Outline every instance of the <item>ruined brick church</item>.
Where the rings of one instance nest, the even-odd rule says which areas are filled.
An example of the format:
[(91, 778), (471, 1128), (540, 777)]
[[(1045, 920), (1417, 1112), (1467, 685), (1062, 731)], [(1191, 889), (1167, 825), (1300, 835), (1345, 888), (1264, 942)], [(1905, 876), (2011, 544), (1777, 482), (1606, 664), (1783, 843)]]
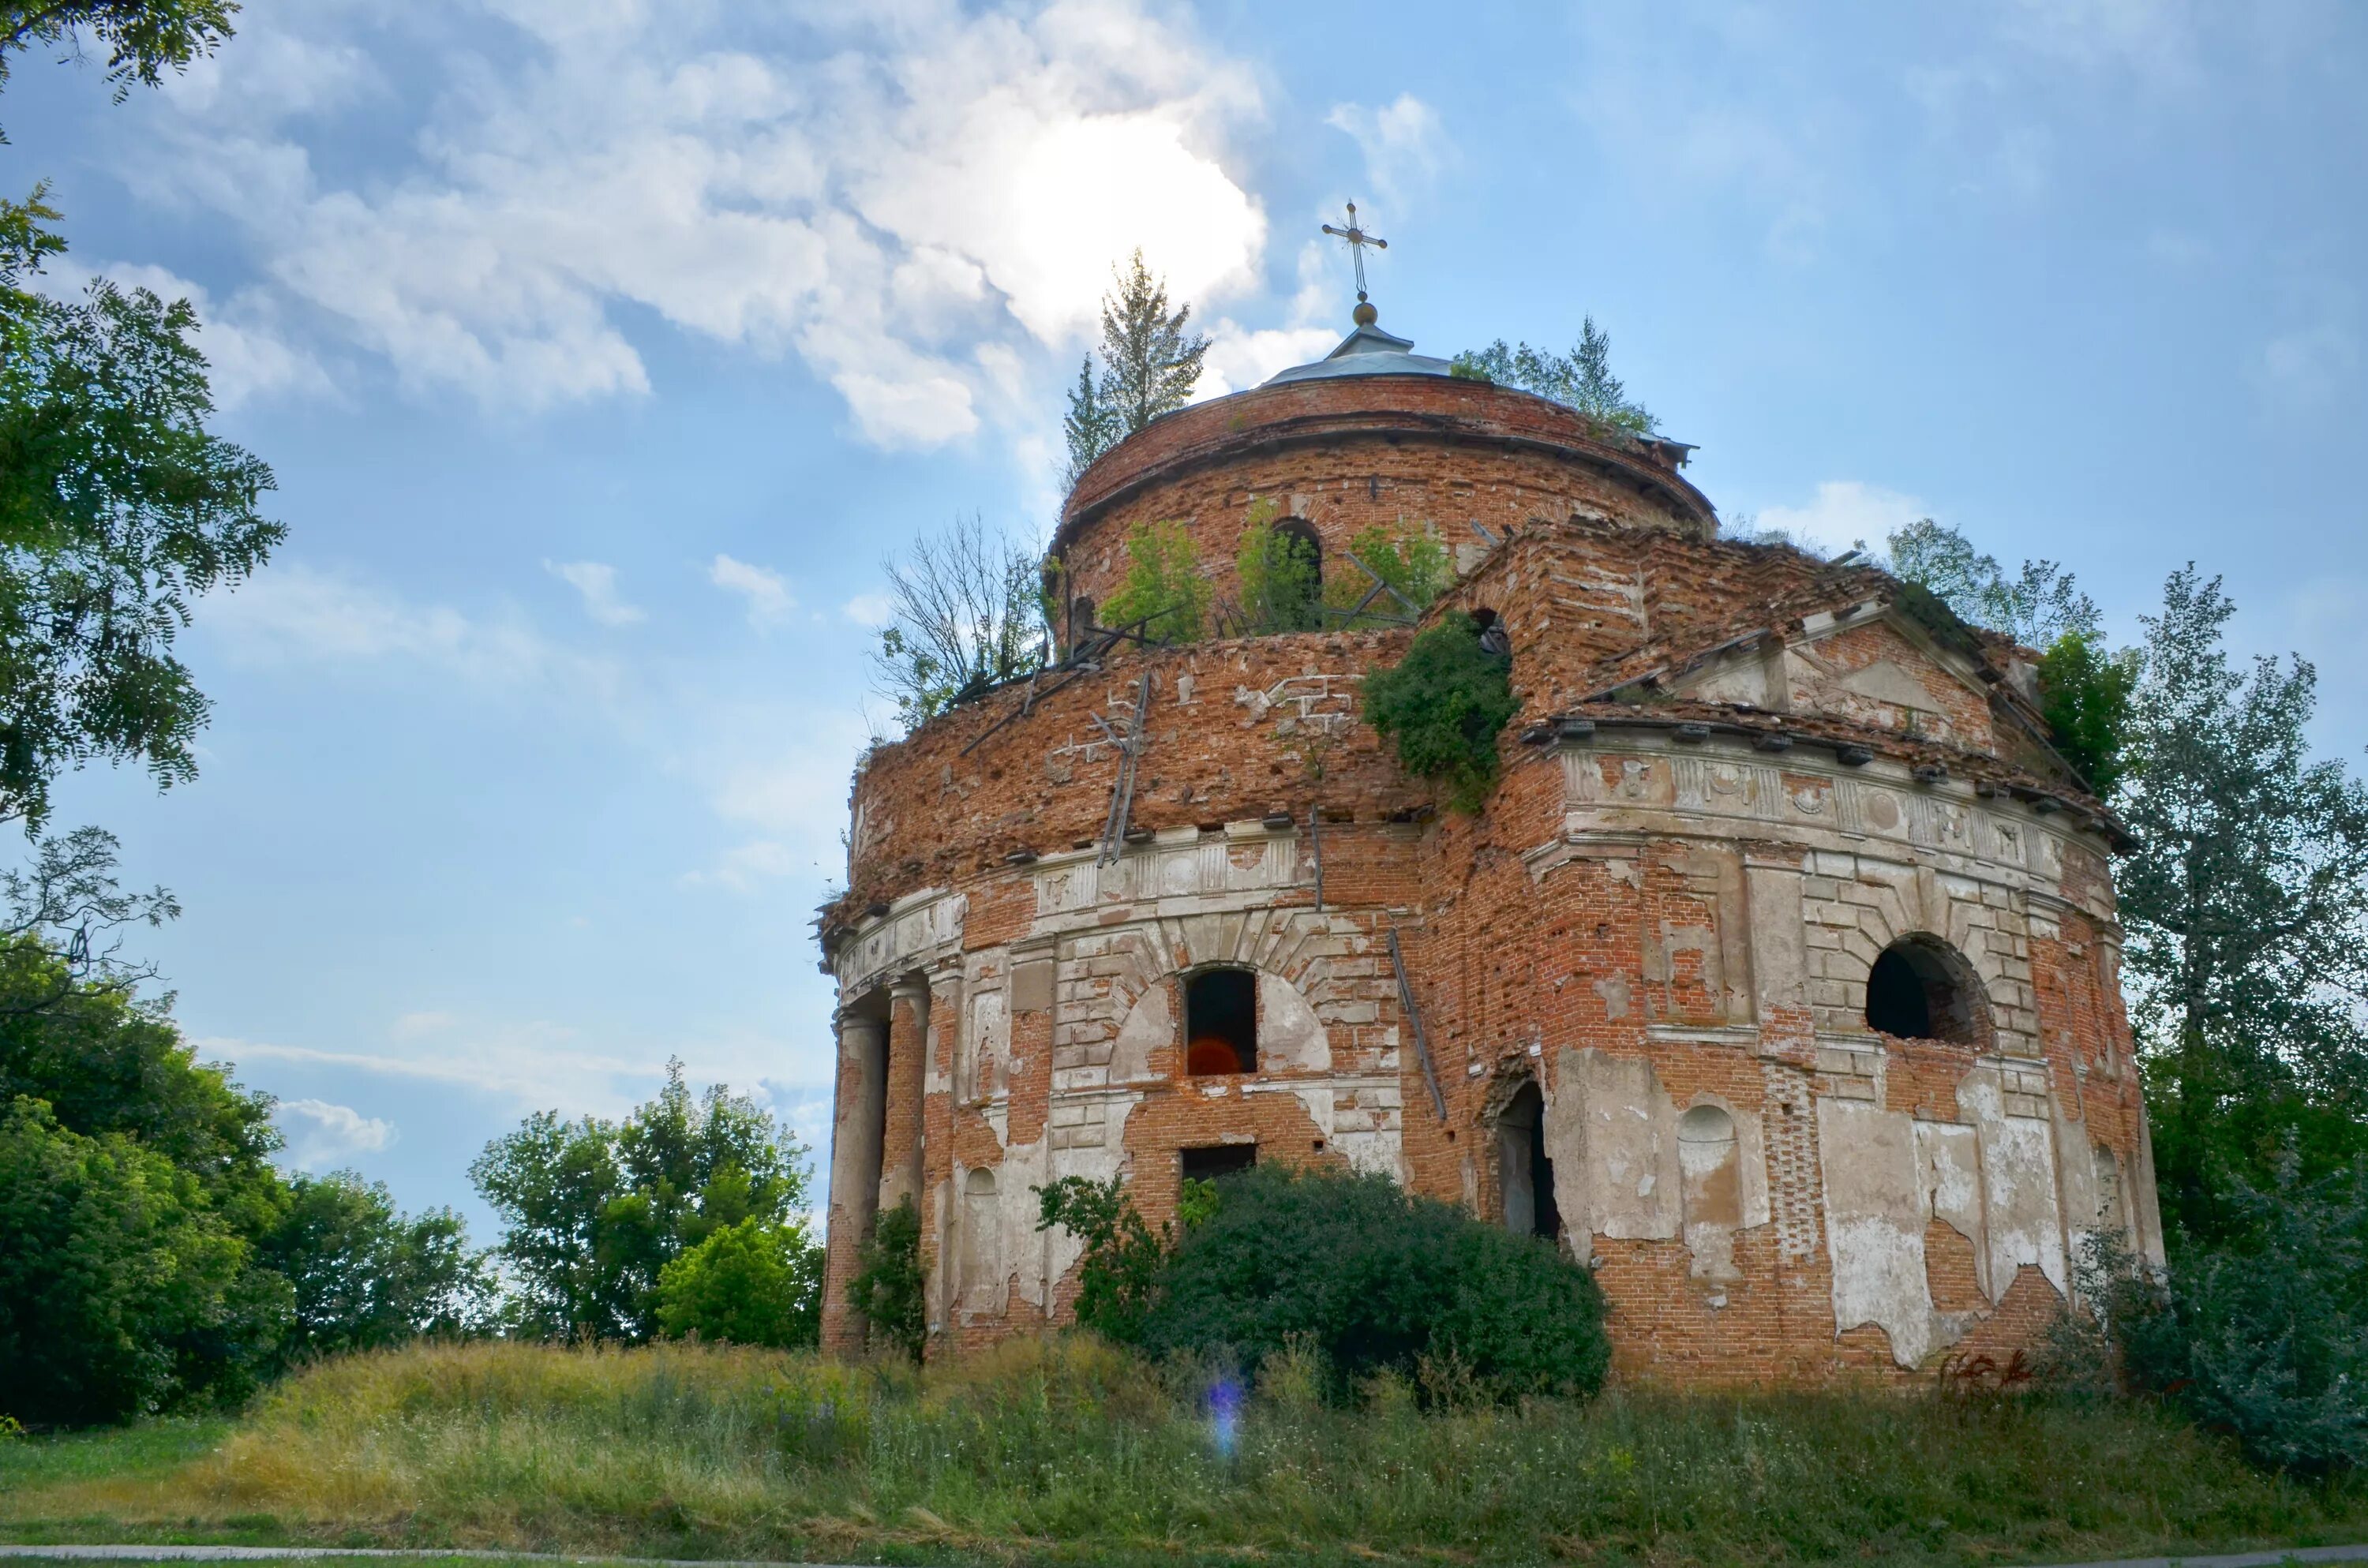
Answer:
[[(1878, 569), (1719, 537), (1713, 506), (1684, 475), (1688, 447), (1610, 427), (1542, 397), (1452, 374), (1359, 308), (1357, 328), (1325, 359), (1157, 419), (1095, 462), (1070, 495), (1050, 550), (1070, 599), (1061, 665), (962, 704), (871, 756), (854, 786), (849, 887), (820, 926), (840, 1000), (824, 1343), (860, 1347), (845, 1290), (876, 1215), (909, 1197), (918, 1203), (933, 1355), (1064, 1322), (1076, 1290), (1076, 1243), (1037, 1227), (1039, 1186), (1121, 1173), (1148, 1218), (1172, 1213), (1181, 1179), (1272, 1160), (1372, 1171), (1562, 1248), (1597, 1271), (1622, 1377), (1679, 1383), (1907, 1373), (1949, 1355), (2027, 1346), (2062, 1298), (2084, 1239), (2106, 1230), (2157, 1260), (2162, 1244), (2137, 1068), (2121, 997), (2112, 858), (2122, 830), (2046, 743), (2031, 651), (1957, 619)], [(1150, 648), (1096, 630), (1137, 524), (1180, 522), (1221, 593), (1253, 516), (1312, 540), (1327, 576), (1366, 527), (1425, 529), (1454, 551), (1456, 582), (1429, 611), (1492, 609), (1508, 639), (1520, 715), (1503, 735), (1503, 779), (1476, 815), (1443, 810), (1360, 717), (1360, 680), (1401, 655), (1417, 628), (1306, 632)]]

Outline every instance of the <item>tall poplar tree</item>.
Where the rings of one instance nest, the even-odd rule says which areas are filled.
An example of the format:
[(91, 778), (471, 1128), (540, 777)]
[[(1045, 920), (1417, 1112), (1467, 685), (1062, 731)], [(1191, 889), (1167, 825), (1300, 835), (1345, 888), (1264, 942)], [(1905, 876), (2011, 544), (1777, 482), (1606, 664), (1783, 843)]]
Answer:
[(2185, 1227), (2209, 1229), (2227, 1176), (2266, 1186), (2286, 1142), (2295, 1141), (2306, 1165), (2324, 1168), (2368, 1147), (2368, 794), (2337, 760), (2312, 760), (2305, 732), (2315, 708), (2316, 670), (2305, 660), (2257, 658), (2248, 673), (2234, 665), (2222, 643), (2234, 605), (2190, 565), (2168, 579), (2161, 613), (2145, 619), (2144, 672), (2133, 702), (2130, 777), (2120, 809), (2139, 846), (2116, 868), (2129, 975), (2148, 1066), (2163, 1200)]

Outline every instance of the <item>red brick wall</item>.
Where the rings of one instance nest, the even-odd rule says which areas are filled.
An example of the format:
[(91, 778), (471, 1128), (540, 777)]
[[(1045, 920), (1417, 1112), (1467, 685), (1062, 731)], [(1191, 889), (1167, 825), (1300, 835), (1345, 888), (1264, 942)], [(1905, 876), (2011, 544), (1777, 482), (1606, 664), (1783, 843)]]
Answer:
[[(1734, 1279), (1697, 1278), (1684, 1240), (1594, 1242), (1623, 1378), (1695, 1382), (1902, 1374), (1880, 1329), (1835, 1324), (1812, 1094), (1836, 1092), (1818, 1064), (1809, 1012), (1754, 998), (1722, 938), (1746, 856), (1780, 865), (1801, 852), (1717, 825), (1554, 860), (1564, 829), (1566, 779), (1560, 757), (1504, 737), (1505, 778), (1480, 814), (1407, 823), (1430, 791), (1403, 776), (1356, 712), (1357, 676), (1400, 653), (1406, 632), (1269, 638), (1113, 655), (1109, 667), (986, 733), (1030, 699), (1018, 688), (992, 694), (875, 753), (856, 790), (860, 815), (849, 898), (828, 915), (831, 929), (860, 926), (865, 905), (940, 887), (966, 899), (962, 947), (975, 957), (1027, 937), (1036, 920), (1034, 872), (1006, 857), (1088, 845), (1103, 828), (1118, 757), (1087, 714), (1123, 727), (1143, 671), (1156, 676), (1131, 822), (1142, 829), (1216, 828), (1285, 812), (1304, 836), (1310, 808), (1323, 811), (1324, 900), (1366, 937), (1370, 964), (1351, 979), (1370, 1006), (1331, 1032), (1337, 1057), (1397, 1032), (1403, 1165), (1415, 1189), (1499, 1212), (1490, 1111), (1523, 1074), (1554, 1093), (1565, 1051), (1646, 1060), (1675, 1105), (1714, 1095), (1764, 1140), (1771, 1222), (1736, 1233)], [(1459, 599), (1501, 608), (1515, 630), (1515, 678), (1530, 715), (1554, 711), (1638, 646), (1672, 648), (1764, 615), (1775, 625), (1825, 579), (1798, 555), (1636, 529), (1559, 524), (1524, 532), (1457, 590)], [(2136, 1082), (2110, 964), (2110, 869), (2102, 855), (2076, 847), (2027, 944), (2040, 1039), (2057, 1107), (2132, 1170), (2137, 1136)], [(920, 1125), (932, 1189), (1046, 1135), (1053, 1057), (1052, 1013), (1015, 1007), (1003, 1138), (953, 1079), (954, 994), (943, 986), (928, 1018), (941, 1088), (921, 1105), (919, 1029), (902, 999), (891, 1024), (889, 1167)], [(1136, 1199), (1156, 1224), (1172, 1214), (1178, 1148), (1251, 1136), (1266, 1158), (1338, 1160), (1293, 1095), (1210, 1096), (1180, 1076), (1171, 1045), (1124, 1132)], [(2053, 1288), (2028, 1268), (1994, 1310), (1979, 1299), (1971, 1245), (1937, 1221), (1925, 1236), (1930, 1292), (1939, 1311), (1988, 1313), (1966, 1347), (2029, 1344), (2055, 1305)], [(1975, 1048), (1886, 1041), (1885, 1107), (1951, 1121)], [(1388, 930), (1399, 932), (1447, 1113), (1436, 1114), (1384, 953)], [(951, 1323), (949, 1344), (972, 1345), (1038, 1321), (1016, 1294), (1005, 1321)], [(1920, 761), (1932, 744), (1871, 729), (1862, 736), (1877, 752)], [(1988, 716), (1970, 692), (1953, 720), (1968, 737)], [(1271, 897), (1294, 910), (1314, 903), (1305, 881)], [(1177, 484), (1239, 479), (1180, 466)], [(1074, 1279), (1055, 1294), (1054, 1320), (1065, 1314)], [(1842, 637), (1884, 647), (1872, 627)]]

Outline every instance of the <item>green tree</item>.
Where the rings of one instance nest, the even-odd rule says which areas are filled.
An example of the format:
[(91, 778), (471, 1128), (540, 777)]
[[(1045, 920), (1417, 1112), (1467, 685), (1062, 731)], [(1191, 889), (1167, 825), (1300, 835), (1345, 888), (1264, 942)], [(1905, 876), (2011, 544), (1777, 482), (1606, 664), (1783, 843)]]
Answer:
[[(59, 301), (33, 291), (30, 279), (65, 248), (40, 186), (25, 202), (0, 201), (0, 816), (40, 827), (57, 773), (92, 760), (142, 760), (163, 787), (194, 776), (194, 740), (208, 704), (172, 648), (198, 595), (241, 580), (260, 566), (284, 530), (257, 511), (273, 476), (259, 460), (205, 430), (211, 411), (204, 360), (191, 340), (198, 321), (188, 304), (95, 280), (79, 301)], [(22, 0), (0, 9), (0, 81), (15, 51), (96, 37), (108, 51), (108, 74), (120, 94), (134, 82), (153, 84), (225, 39), (233, 6), (219, 0)]]
[(2021, 645), (2043, 652), (2037, 669), (2041, 709), (2058, 753), (2099, 798), (2111, 799), (2123, 775), (2138, 663), (2135, 653), (2109, 653), (2104, 647), (2100, 611), (2070, 574), (2051, 561), (2025, 561), (2016, 577), (2008, 577), (1994, 556), (1977, 551), (1960, 531), (1927, 517), (1895, 531), (1887, 540), (1892, 570), (1900, 579), (1938, 597), (1961, 621), (2006, 633)]
[(1566, 356), (1535, 348), (1524, 342), (1510, 347), (1500, 338), (1485, 348), (1458, 355), (1451, 366), (1453, 374), (1520, 389), (1568, 406), (1600, 422), (1637, 435), (1654, 435), (1658, 426), (1648, 411), (1628, 397), (1624, 384), (1611, 369), (1609, 335), (1599, 329), (1589, 315), (1583, 320), (1581, 339)]
[(198, 1175), (120, 1131), (90, 1136), (63, 1126), (45, 1102), (19, 1095), (0, 1111), (0, 1412), (29, 1425), (78, 1425), (118, 1420), (209, 1399), (237, 1399), (251, 1390), (276, 1351), (289, 1310), (287, 1286), (278, 1276), (252, 1267), (248, 1244)]
[(276, 1360), (293, 1302), (287, 1282), (257, 1256), (255, 1242), (280, 1215), (284, 1188), (268, 1158), (278, 1146), (268, 1098), (239, 1089), (221, 1068), (201, 1064), (161, 1006), (140, 1003), (119, 975), (96, 971), (51, 942), (20, 899), (15, 935), (0, 944), (0, 1411), (29, 1422), (68, 1424), (116, 1419), (176, 1405), (243, 1396)]
[(2120, 655), (2108, 654), (2094, 636), (2077, 631), (2065, 632), (2044, 652), (2037, 667), (2043, 713), (2057, 750), (2101, 800), (2112, 798), (2123, 776), (2139, 662), (2134, 652)]
[(1143, 634), (1153, 641), (1178, 644), (1199, 641), (1206, 632), (1213, 589), (1201, 569), (1197, 548), (1180, 522), (1166, 521), (1134, 525), (1127, 538), (1128, 567), (1119, 590), (1101, 608), (1097, 618), (1103, 626), (1123, 628), (1144, 619)]
[(484, 1253), (470, 1246), (464, 1221), (449, 1208), (407, 1216), (398, 1210), (388, 1188), (349, 1171), (319, 1177), (299, 1175), (289, 1179), (281, 1212), (258, 1240), (256, 1261), (286, 1278), (292, 1292), (292, 1317), (280, 1351), (283, 1362), (341, 1352), (382, 1347), (422, 1336), (460, 1336), (490, 1327), (496, 1285)]
[(107, 51), (106, 74), (120, 103), (133, 84), (156, 87), (166, 70), (180, 71), (199, 56), (209, 55), (233, 34), (229, 20), (240, 8), (234, 0), (8, 0), (0, 6), (0, 87), (7, 84), (12, 54), (40, 46), (65, 49), (64, 59), (77, 58), (80, 35), (95, 37)]
[(686, 1086), (680, 1062), (669, 1062), (662, 1093), (619, 1122), (591, 1116), (569, 1122), (553, 1110), (529, 1115), (518, 1130), (492, 1142), (471, 1167), (472, 1180), (506, 1226), (496, 1251), (508, 1267), (517, 1290), (508, 1308), (521, 1332), (564, 1337), (584, 1335), (639, 1342), (657, 1332), (658, 1281), (666, 1265), (717, 1230), (753, 1218), (780, 1223), (806, 1203), (809, 1179), (803, 1148), (757, 1103), (718, 1084), (696, 1099)]
[(989, 529), (978, 513), (935, 537), (917, 540), (905, 557), (885, 562), (893, 614), (872, 658), (882, 687), (896, 701), (901, 722), (908, 732), (955, 704), (1042, 667), (1049, 647), (1036, 553)]
[(877, 1215), (873, 1233), (859, 1248), (858, 1269), (848, 1285), (849, 1302), (867, 1323), (871, 1335), (908, 1354), (916, 1363), (922, 1358), (927, 1335), (926, 1281), (920, 1260), (921, 1221), (914, 1199), (908, 1194), (894, 1208)]
[(1064, 488), (1073, 488), (1087, 468), (1119, 441), (1144, 428), (1154, 418), (1185, 405), (1201, 375), (1209, 343), (1204, 335), (1189, 330), (1190, 303), (1172, 306), (1164, 279), (1150, 272), (1139, 247), (1123, 267), (1113, 267), (1115, 287), (1101, 301), (1100, 378), (1094, 377), (1093, 356), (1088, 356), (1070, 393), (1063, 426), (1068, 453)]
[(661, 1325), (668, 1335), (774, 1347), (810, 1347), (818, 1342), (825, 1253), (802, 1219), (780, 1222), (754, 1217), (720, 1228), (665, 1266), (660, 1274), (657, 1312)]
[(1157, 416), (1184, 406), (1201, 375), (1209, 342), (1203, 335), (1188, 330), (1191, 306), (1186, 302), (1171, 308), (1165, 280), (1150, 272), (1138, 247), (1124, 270), (1113, 268), (1117, 290), (1103, 300), (1100, 314), (1104, 372), (1099, 394), (1110, 415), (1117, 439), (1139, 432)]
[(1235, 563), (1243, 635), (1258, 636), (1317, 630), (1322, 622), (1322, 587), (1317, 551), (1314, 541), (1297, 532), (1281, 530), (1274, 522), (1275, 504), (1262, 501), (1253, 511), (1236, 553)]
[(1481, 648), (1479, 627), (1472, 616), (1456, 609), (1417, 634), (1397, 665), (1372, 671), (1362, 684), (1363, 716), (1383, 738), (1395, 738), (1399, 763), (1408, 773), (1444, 784), (1452, 807), (1475, 812), (1496, 785), (1499, 768), (1497, 736), (1518, 710), (1506, 664)]
[(2025, 561), (2018, 576), (2009, 579), (1995, 557), (1976, 551), (1960, 531), (1927, 517), (1913, 522), (1890, 535), (1887, 542), (1894, 574), (1939, 596), (1966, 622), (2009, 634), (2024, 646), (2045, 651), (2069, 634), (2100, 644), (2102, 618), (2092, 599), (2078, 589), (2072, 575), (2052, 561)]
[(2139, 846), (2117, 869), (2127, 971), (2147, 1067), (2162, 1197), (2176, 1223), (2201, 1234), (2230, 1222), (2219, 1198), (2233, 1173), (2265, 1187), (2288, 1134), (2300, 1137), (2308, 1177), (2368, 1149), (2368, 1034), (2363, 1034), (2360, 1005), (2368, 993), (2368, 790), (2334, 760), (2312, 760), (2305, 731), (2315, 708), (2315, 670), (2304, 660), (2257, 659), (2248, 673), (2233, 665), (2222, 641), (2234, 605), (2190, 565), (2168, 579), (2161, 612), (2146, 619), (2144, 670), (2134, 699), (2130, 773), (2122, 812)]
[(1071, 390), (1063, 426), (1068, 459), (1062, 488), (1072, 491), (1087, 469), (1123, 435), (1117, 415), (1095, 380), (1091, 354), (1082, 359), (1078, 381)]

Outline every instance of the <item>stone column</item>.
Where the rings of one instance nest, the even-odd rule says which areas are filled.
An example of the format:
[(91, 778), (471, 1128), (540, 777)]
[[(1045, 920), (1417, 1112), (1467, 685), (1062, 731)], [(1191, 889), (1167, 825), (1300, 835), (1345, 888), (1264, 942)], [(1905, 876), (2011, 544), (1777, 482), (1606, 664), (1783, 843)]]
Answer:
[(921, 1147), (915, 1160), (920, 1173), (919, 1201), (923, 1223), (921, 1255), (928, 1323), (933, 1344), (951, 1319), (957, 1272), (948, 1266), (956, 1203), (953, 1189), (953, 1111), (955, 1082), (965, 1054), (963, 971), (958, 960), (930, 974), (925, 1030), (927, 1045), (922, 1082)]
[(878, 1204), (882, 1210), (894, 1208), (909, 1196), (918, 1206), (922, 1193), (924, 1084), (929, 1014), (929, 988), (925, 981), (916, 975), (897, 981), (892, 987), (886, 1055), (884, 1125)]
[(866, 1327), (847, 1299), (860, 1246), (871, 1233), (880, 1191), (886, 1067), (885, 1023), (882, 1020), (841, 1015), (832, 1144), (821, 1339), (824, 1349), (847, 1356), (861, 1353)]

